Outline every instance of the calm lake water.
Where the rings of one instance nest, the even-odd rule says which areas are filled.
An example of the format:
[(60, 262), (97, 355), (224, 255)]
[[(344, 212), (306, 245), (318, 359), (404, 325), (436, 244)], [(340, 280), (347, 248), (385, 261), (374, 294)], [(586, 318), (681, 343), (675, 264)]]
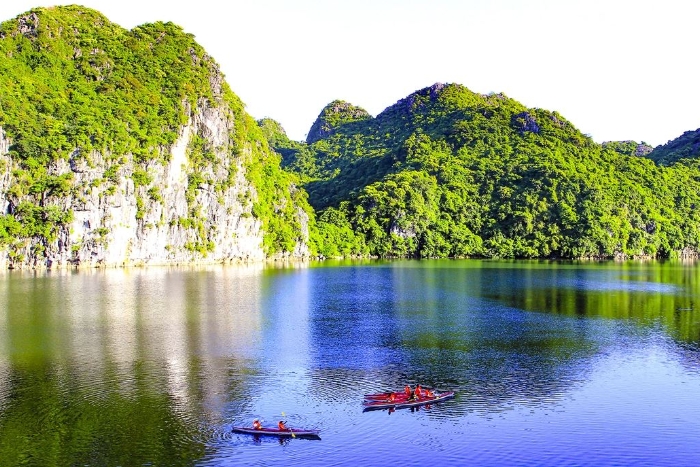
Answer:
[[(539, 466), (698, 466), (700, 457), (700, 264), (675, 262), (574, 263), (442, 260), (422, 261), (321, 263), (285, 268), (267, 266), (0, 273), (0, 465), (189, 466), (239, 465), (273, 466), (494, 465)], [(364, 393), (403, 387), (407, 383), (456, 391), (456, 398), (425, 409), (363, 412), (361, 402)], [(284, 418), (289, 426), (321, 429), (321, 440), (260, 438), (230, 433), (233, 425), (250, 425), (255, 417), (271, 425)]]

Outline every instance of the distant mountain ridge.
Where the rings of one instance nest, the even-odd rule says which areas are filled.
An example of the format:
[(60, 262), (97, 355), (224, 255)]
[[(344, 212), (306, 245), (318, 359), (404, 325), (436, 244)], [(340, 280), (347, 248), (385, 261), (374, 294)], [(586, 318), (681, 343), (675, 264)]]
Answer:
[(306, 143), (311, 144), (329, 136), (337, 129), (341, 126), (349, 123), (362, 121), (372, 118), (370, 114), (365, 110), (359, 107), (354, 106), (344, 101), (336, 100), (327, 105), (322, 111), (310, 129), (307, 135)]
[(660, 164), (669, 165), (682, 160), (700, 158), (700, 128), (693, 131), (687, 131), (677, 138), (655, 148), (648, 155), (649, 158)]
[[(283, 155), (283, 165), (299, 175), (319, 216), (319, 250), (331, 255), (366, 254), (384, 256), (435, 257), (485, 256), (490, 257), (553, 257), (557, 258), (678, 256), (695, 255), (700, 247), (699, 217), (694, 207), (700, 205), (696, 161), (690, 160), (684, 166), (664, 167), (652, 162), (656, 150), (643, 143), (628, 141), (597, 144), (558, 113), (525, 106), (502, 94), (479, 95), (460, 85), (436, 83), (398, 101), (373, 118), (367, 115), (345, 119), (342, 109), (357, 108), (344, 102), (336, 122), (324, 132), (314, 132), (308, 144), (283, 140), (271, 145)], [(315, 126), (324, 121), (339, 100), (323, 109)]]
[(253, 120), (227, 85), (215, 61), (182, 29), (171, 23), (146, 24), (128, 31), (112, 23), (96, 11), (78, 6), (37, 8), (0, 25), (0, 267), (34, 267), (80, 265), (171, 264), (340, 256), (563, 258), (663, 257), (697, 256), (700, 249), (700, 141), (698, 129), (656, 148), (632, 141), (596, 143), (556, 111), (532, 108), (502, 94), (478, 94), (461, 85), (437, 83), (412, 93), (373, 117), (366, 110), (339, 99), (323, 107), (305, 142), (291, 141), (280, 124), (271, 119)]

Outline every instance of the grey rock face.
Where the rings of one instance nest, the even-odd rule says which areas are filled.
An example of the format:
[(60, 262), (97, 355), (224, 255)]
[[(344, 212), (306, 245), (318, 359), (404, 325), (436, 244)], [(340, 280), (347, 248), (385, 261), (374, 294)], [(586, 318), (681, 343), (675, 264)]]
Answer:
[[(50, 199), (46, 202), (64, 211), (73, 210), (73, 222), (61, 228), (55, 241), (45, 245), (40, 238), (19, 239), (12, 245), (0, 246), (0, 269), (37, 267), (157, 265), (248, 261), (260, 261), (266, 258), (263, 248), (263, 232), (261, 223), (252, 213), (253, 204), (257, 199), (257, 192), (246, 176), (245, 159), (251, 155), (250, 142), (238, 147), (231, 138), (234, 122), (233, 115), (224, 104), (214, 107), (202, 100), (190, 114), (190, 119), (180, 130), (178, 140), (169, 148), (163, 148), (161, 162), (136, 163), (130, 154), (117, 156), (98, 152), (83, 154), (76, 150), (69, 158), (53, 162), (48, 172), (53, 175), (71, 174), (73, 190), (70, 195)], [(0, 214), (11, 214), (12, 204), (7, 193), (13, 182), (13, 161), (8, 154), (11, 142), (0, 127)], [(210, 157), (213, 162), (193, 167), (189, 156), (194, 138), (204, 139), (212, 153)], [(299, 243), (290, 256), (308, 256), (308, 245)], [(145, 171), (148, 183), (135, 183), (134, 171)], [(300, 223), (305, 227), (309, 221), (303, 210), (299, 209)], [(190, 186), (192, 173), (205, 182)]]

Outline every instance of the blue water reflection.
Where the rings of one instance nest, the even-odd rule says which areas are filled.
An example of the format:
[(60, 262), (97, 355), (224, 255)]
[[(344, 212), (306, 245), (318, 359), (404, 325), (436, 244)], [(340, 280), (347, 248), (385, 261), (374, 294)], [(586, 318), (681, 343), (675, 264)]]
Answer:
[[(697, 341), (679, 342), (674, 337), (697, 334), (697, 323), (689, 329), (669, 329), (665, 324), (669, 312), (659, 309), (650, 317), (648, 311), (663, 293), (679, 303), (686, 302), (689, 290), (680, 284), (655, 282), (644, 275), (609, 267), (547, 266), (524, 267), (498, 263), (456, 264), (394, 262), (332, 268), (318, 268), (275, 275), (272, 307), (266, 311), (274, 335), (293, 338), (280, 349), (285, 369), (275, 379), (283, 382), (258, 408), (290, 406), (304, 414), (297, 420), (323, 429), (323, 442), (343, 449), (307, 448), (323, 455), (308, 459), (298, 452), (305, 465), (342, 465), (360, 462), (367, 465), (417, 465), (436, 462), (442, 465), (484, 464), (525, 465), (694, 465), (700, 457), (692, 438), (700, 433), (700, 407), (695, 398), (700, 388), (697, 360)], [(358, 403), (367, 389), (384, 390), (418, 382), (459, 392), (456, 400), (424, 410), (358, 414)], [(237, 453), (268, 465), (287, 459), (285, 451), (264, 454), (244, 450)], [(638, 314), (633, 305), (651, 301)], [(216, 462), (226, 461), (227, 455), (216, 456)], [(604, 300), (597, 294), (616, 294)]]
[[(98, 271), (85, 273), (12, 274), (0, 278), (0, 398), (0, 457), (12, 465), (57, 459), (60, 465), (407, 465), (697, 465), (700, 461), (700, 313), (693, 302), (700, 291), (700, 269), (692, 263), (571, 263), (495, 261), (372, 261), (276, 268), (268, 267)], [(455, 399), (414, 410), (362, 412), (363, 394), (417, 384), (456, 391)], [(231, 433), (231, 426), (250, 424), (255, 417), (270, 426), (284, 418), (289, 426), (321, 429), (321, 440), (259, 438)]]

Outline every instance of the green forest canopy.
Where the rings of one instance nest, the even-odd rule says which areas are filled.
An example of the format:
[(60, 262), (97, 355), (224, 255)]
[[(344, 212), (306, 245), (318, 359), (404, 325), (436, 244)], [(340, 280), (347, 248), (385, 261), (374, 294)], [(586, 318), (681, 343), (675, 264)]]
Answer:
[[(171, 146), (196, 105), (203, 101), (212, 106), (224, 106), (236, 124), (232, 136), (239, 150), (247, 144), (253, 153), (246, 161), (247, 176), (254, 184), (258, 197), (252, 212), (263, 222), (264, 247), (268, 253), (291, 251), (301, 236), (296, 207), (310, 211), (303, 192), (292, 189), (296, 177), (281, 170), (279, 157), (268, 149), (265, 138), (253, 119), (245, 113), (242, 103), (223, 81), (218, 65), (195, 41), (193, 36), (172, 23), (145, 24), (129, 31), (117, 26), (95, 10), (73, 5), (32, 10), (0, 25), (0, 125), (12, 142), (9, 155), (13, 162), (13, 183), (5, 194), (10, 204), (9, 212), (0, 213), (0, 244), (17, 245), (19, 239), (40, 239), (41, 244), (50, 245), (72, 220), (72, 211), (59, 208), (60, 200), (77, 195), (87, 187), (75, 186), (70, 173), (58, 176), (49, 169), (56, 161), (80, 158), (96, 150), (108, 159), (103, 184), (116, 185), (118, 169), (128, 155), (136, 166), (132, 176), (135, 186), (147, 186), (149, 197), (158, 199), (160, 187), (153, 186), (147, 170), (149, 164), (167, 164)], [(188, 175), (191, 191), (205, 181), (199, 172), (206, 164), (216, 164), (205, 141), (196, 137), (189, 154), (194, 171)], [(197, 215), (181, 221), (198, 232), (199, 240), (193, 248), (205, 254), (211, 247)]]
[[(296, 207), (309, 213), (312, 251), (325, 256), (360, 255), (423, 257), (553, 257), (672, 256), (700, 250), (699, 207), (698, 131), (685, 133), (679, 139), (652, 150), (647, 144), (628, 141), (596, 144), (557, 112), (529, 108), (502, 94), (479, 95), (458, 84), (437, 84), (413, 93), (374, 117), (359, 107), (336, 100), (323, 109), (305, 142), (290, 141), (278, 123), (264, 118), (257, 126), (225, 83), (215, 92), (218, 66), (190, 36), (171, 23), (144, 24), (128, 32), (91, 9), (71, 6), (36, 9), (0, 26), (0, 125), (12, 140), (13, 184), (6, 193), (12, 211), (0, 216), (0, 243), (12, 245), (18, 238), (41, 238), (51, 243), (72, 218), (72, 212), (58, 209), (55, 201), (75, 194), (78, 189), (70, 175), (51, 175), (51, 163), (97, 150), (115, 158), (104, 176), (105, 184), (114, 183), (115, 169), (124, 154), (131, 154), (137, 164), (163, 163), (181, 125), (187, 121), (188, 105), (204, 99), (212, 105), (226, 104), (237, 123), (233, 139), (254, 149), (246, 170), (259, 195), (252, 213), (264, 222), (266, 252), (290, 251), (301, 236)], [(149, 197), (160, 196), (145, 168), (133, 172), (134, 183), (148, 188)], [(205, 141), (191, 154), (193, 165), (211, 163)], [(189, 177), (194, 187), (200, 182), (196, 171)], [(268, 143), (280, 156), (267, 150)]]
[[(366, 254), (385, 256), (433, 257), (554, 257), (673, 256), (699, 250), (700, 175), (696, 157), (700, 150), (693, 140), (671, 155), (678, 142), (654, 150), (646, 144), (627, 141), (596, 144), (558, 113), (526, 107), (502, 94), (479, 95), (458, 84), (438, 84), (415, 92), (373, 118), (346, 103), (333, 102), (322, 111), (313, 127), (325, 129), (305, 143), (290, 141), (281, 129), (269, 141), (282, 156), (284, 166), (300, 175), (319, 218), (319, 251), (329, 255)], [(662, 167), (653, 160), (671, 161)]]

